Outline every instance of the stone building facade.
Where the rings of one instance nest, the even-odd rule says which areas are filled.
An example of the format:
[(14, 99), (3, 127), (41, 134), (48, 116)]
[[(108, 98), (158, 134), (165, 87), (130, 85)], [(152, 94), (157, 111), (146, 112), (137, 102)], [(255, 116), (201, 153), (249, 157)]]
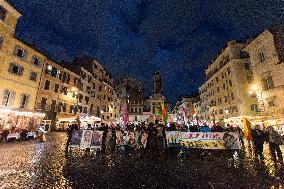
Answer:
[(254, 77), (254, 81), (251, 87), (251, 94), (255, 94), (258, 101), (258, 107), (262, 116), (270, 116), (284, 115), (284, 24), (282, 24), (277, 26), (269, 28), (260, 34), (243, 49), (249, 53), (251, 62), (252, 70)]
[[(25, 114), (23, 121), (27, 122), (26, 115), (33, 116), (38, 115), (54, 121), (61, 119), (82, 116), (95, 116), (100, 117), (106, 122), (114, 122), (119, 120), (119, 110), (120, 102), (116, 92), (114, 91), (112, 77), (100, 63), (91, 58), (87, 58), (75, 59), (71, 65), (56, 62), (31, 45), (14, 36), (17, 21), (21, 14), (9, 4), (5, 1), (0, 1), (0, 102), (0, 112), (5, 111), (6, 117), (0, 116), (0, 130), (2, 127), (3, 123), (10, 122), (8, 118), (12, 113)], [(21, 121), (13, 121), (22, 124)]]
[(43, 118), (44, 114), (34, 112), (34, 108), (43, 67), (43, 65), (46, 60), (45, 55), (32, 46), (15, 37), (14, 34), (17, 22), (21, 14), (5, 1), (0, 1), (0, 79), (0, 130), (5, 129), (9, 129), (13, 127), (27, 127), (31, 128)]
[(35, 104), (38, 89), (39, 85), (44, 62), (46, 61), (46, 57), (40, 52), (36, 49), (30, 45), (15, 37), (14, 38), (14, 33), (18, 18), (22, 15), (18, 12), (5, 1), (0, 1), (0, 10), (1, 14), (0, 21), (0, 63), (1, 61), (0, 70), (0, 108), (16, 109), (20, 109), (24, 110), (33, 111)]
[[(120, 108), (120, 100), (114, 88), (113, 83), (113, 79), (111, 75), (96, 59), (84, 56), (83, 57), (77, 58), (72, 62), (72, 67), (77, 69), (81, 69), (81, 74), (85, 72), (87, 80), (85, 84), (85, 97), (88, 96), (90, 97), (89, 112), (87, 111), (88, 115), (94, 115), (102, 118), (106, 122), (118, 122), (120, 118), (119, 112)], [(90, 90), (90, 95), (89, 92), (89, 88)]]
[(180, 99), (181, 100), (177, 102), (176, 105), (177, 108), (180, 109), (183, 107), (185, 108), (188, 113), (192, 116), (195, 113), (194, 104), (199, 101), (197, 96), (181, 96)]
[(199, 88), (200, 94), (200, 105), (202, 118), (206, 120), (218, 120), (223, 118), (236, 117), (242, 115), (249, 115), (251, 116), (259, 114), (257, 107), (257, 103), (256, 98), (250, 95), (249, 93), (253, 80), (253, 76), (249, 56), (243, 49), (248, 42), (243, 42), (229, 41), (227, 45), (211, 64), (208, 67), (205, 72), (206, 76), (206, 82)]
[(46, 119), (55, 121), (61, 118), (70, 117), (75, 115), (79, 109), (77, 111), (78, 102), (77, 97), (74, 93), (74, 89), (81, 89), (82, 84), (81, 84), (79, 75), (61, 66), (54, 61), (49, 59), (45, 62), (44, 66), (39, 88), (37, 98), (35, 109), (46, 113)]
[(143, 113), (144, 111), (145, 100), (144, 91), (142, 84), (138, 80), (134, 78), (129, 76), (125, 76), (115, 82), (115, 89), (117, 92), (121, 100), (121, 104), (126, 105), (128, 110), (129, 120), (131, 122), (139, 122), (146, 121), (148, 117), (149, 116), (144, 116), (147, 115)]

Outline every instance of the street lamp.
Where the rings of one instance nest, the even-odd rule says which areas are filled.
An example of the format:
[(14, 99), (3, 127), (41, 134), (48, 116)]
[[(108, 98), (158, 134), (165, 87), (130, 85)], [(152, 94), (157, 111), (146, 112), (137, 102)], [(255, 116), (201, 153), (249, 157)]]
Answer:
[(101, 113), (101, 121), (102, 123), (102, 118), (104, 111), (102, 109), (100, 113)]
[(71, 92), (72, 90), (73, 95), (72, 95), (74, 99), (76, 97), (77, 98), (76, 103), (76, 107), (75, 105), (76, 109), (76, 113), (77, 112), (79, 103), (78, 93), (78, 89), (76, 87), (72, 87)]
[(262, 95), (262, 92), (256, 84), (255, 84), (251, 86), (251, 90), (249, 91), (249, 95), (254, 95), (255, 94), (258, 99), (258, 97), (257, 93), (261, 94), (259, 95), (261, 103), (262, 103), (263, 109), (264, 111), (265, 109), (265, 107)]
[(228, 118), (229, 110), (227, 110), (229, 109), (225, 110), (226, 116), (227, 114), (227, 120)]

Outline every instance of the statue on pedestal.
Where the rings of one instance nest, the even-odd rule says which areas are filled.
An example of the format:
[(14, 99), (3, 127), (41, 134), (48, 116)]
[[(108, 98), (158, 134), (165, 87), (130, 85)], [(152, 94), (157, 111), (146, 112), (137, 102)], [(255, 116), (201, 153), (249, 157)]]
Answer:
[(161, 89), (162, 84), (161, 81), (161, 77), (159, 71), (156, 71), (153, 77), (153, 88), (152, 93), (155, 94), (161, 94), (162, 92), (162, 87)]

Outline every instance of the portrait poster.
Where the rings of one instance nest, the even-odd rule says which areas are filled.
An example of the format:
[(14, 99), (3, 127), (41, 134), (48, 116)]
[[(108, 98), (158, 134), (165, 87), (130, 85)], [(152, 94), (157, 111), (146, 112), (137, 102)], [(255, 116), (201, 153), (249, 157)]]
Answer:
[(101, 148), (102, 144), (103, 131), (96, 131), (96, 130), (92, 132), (91, 147), (92, 148)]
[(92, 135), (93, 131), (91, 130), (83, 130), (81, 141), (80, 146), (80, 148), (89, 148), (91, 147)]
[(81, 130), (74, 130), (72, 134), (72, 136), (69, 143), (69, 147), (80, 147), (81, 139), (82, 139), (82, 135), (83, 131)]
[(126, 145), (126, 135), (127, 133), (122, 132), (124, 131), (117, 130), (116, 133), (116, 144), (117, 146), (121, 146)]
[(134, 147), (136, 146), (137, 136), (136, 138), (136, 133), (133, 131), (128, 131), (126, 134), (125, 139), (126, 145), (130, 147)]
[(148, 136), (148, 132), (147, 131), (143, 131), (138, 134), (137, 144), (139, 148), (146, 148), (147, 140)]

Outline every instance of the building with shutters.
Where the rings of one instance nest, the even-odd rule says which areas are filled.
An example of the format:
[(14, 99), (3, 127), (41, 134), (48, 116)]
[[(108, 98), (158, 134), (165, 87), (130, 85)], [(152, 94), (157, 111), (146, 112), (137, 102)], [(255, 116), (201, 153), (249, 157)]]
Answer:
[(195, 108), (194, 104), (198, 102), (199, 100), (198, 95), (192, 94), (194, 95), (186, 96), (180, 96), (179, 101), (177, 101), (177, 102), (174, 109), (174, 116), (176, 120), (183, 123), (187, 123), (194, 119), (193, 118), (193, 117), (196, 112), (195, 113)]
[[(20, 125), (23, 127), (33, 124), (40, 123), (43, 117), (55, 121), (62, 119), (78, 117), (79, 116), (94, 116), (101, 117), (106, 123), (119, 121), (120, 100), (113, 88), (113, 80), (111, 76), (99, 62), (92, 58), (87, 57), (77, 58), (69, 65), (57, 62), (49, 58), (33, 46), (14, 36), (14, 33), (17, 21), (21, 14), (5, 1), (0, 1), (0, 98), (0, 130)], [(32, 120), (32, 117), (37, 119)]]
[(121, 100), (121, 103), (125, 106), (127, 106), (128, 114), (129, 118), (129, 122), (134, 123), (142, 122), (146, 121), (149, 116), (147, 113), (144, 113), (145, 109), (144, 107), (145, 105), (145, 99), (143, 86), (140, 81), (134, 78), (129, 76), (126, 76), (121, 78), (115, 82), (115, 89), (117, 92)]
[(83, 84), (82, 91), (83, 100), (86, 100), (86, 97), (90, 98), (88, 106), (86, 105), (86, 101), (82, 103), (84, 103), (88, 109), (85, 109), (88, 115), (93, 115), (101, 118), (104, 122), (108, 123), (113, 122), (117, 122), (120, 120), (120, 116), (119, 112), (120, 108), (120, 100), (116, 91), (114, 90), (113, 79), (111, 75), (102, 65), (99, 61), (90, 57), (85, 56), (79, 57), (74, 59), (72, 63), (69, 63), (69, 67), (71, 67), (75, 70), (79, 71), (80, 73), (81, 80)]
[[(61, 119), (67, 118), (76, 117), (76, 113), (81, 110), (83, 112), (82, 100), (80, 95), (82, 90), (82, 85), (81, 80), (79, 75), (72, 71), (60, 65), (54, 61), (47, 59), (45, 62), (43, 69), (42, 76), (40, 80), (35, 108), (36, 111), (40, 111), (46, 114), (45, 120), (46, 119), (54, 121)], [(79, 99), (82, 101), (79, 104)]]
[(236, 117), (244, 115), (251, 116), (260, 115), (257, 106), (257, 101), (255, 97), (249, 94), (250, 87), (253, 83), (253, 74), (249, 57), (249, 54), (242, 49), (248, 44), (248, 41), (236, 42), (238, 41), (229, 41), (226, 46), (208, 66), (205, 71), (206, 77), (206, 82), (199, 88), (200, 96), (200, 113), (203, 120), (212, 120), (217, 121), (221, 119), (226, 119), (232, 117)]
[[(37, 96), (38, 89), (43, 68), (44, 63), (46, 59), (45, 55), (30, 45), (15, 37), (14, 34), (17, 22), (21, 14), (5, 1), (0, 1), (0, 78), (0, 112), (1, 116), (0, 125), (1, 128), (10, 128), (19, 124), (25, 126), (31, 125), (31, 116), (35, 113), (34, 108)], [(41, 113), (36, 115), (42, 115)]]
[(276, 26), (269, 28), (260, 34), (243, 49), (248, 52), (250, 56), (252, 71), (254, 76), (254, 80), (253, 84), (249, 90), (252, 95), (255, 96), (258, 102), (257, 107), (260, 112), (262, 116), (270, 116), (283, 117), (284, 113), (284, 47), (284, 23)]

